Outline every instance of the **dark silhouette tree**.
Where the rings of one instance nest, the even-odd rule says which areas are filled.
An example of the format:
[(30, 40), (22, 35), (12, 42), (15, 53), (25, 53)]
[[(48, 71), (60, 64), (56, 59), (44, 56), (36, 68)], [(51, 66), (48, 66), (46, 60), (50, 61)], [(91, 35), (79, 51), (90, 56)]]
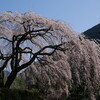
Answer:
[[(4, 19), (6, 20), (0, 20), (0, 24), (3, 25), (7, 26), (7, 28), (5, 28), (2, 26), (0, 26), (2, 31), (2, 29), (8, 31), (7, 35), (10, 34), (11, 36), (7, 37), (9, 36), (3, 35), (5, 34), (0, 35), (0, 39), (1, 43), (5, 42), (6, 43), (2, 44), (3, 48), (2, 46), (3, 49), (0, 49), (0, 63), (1, 61), (0, 68), (1, 77), (0, 80), (0, 87), (10, 88), (11, 85), (19, 72), (28, 67), (35, 61), (37, 61), (41, 62), (43, 56), (48, 55), (46, 56), (51, 56), (56, 50), (65, 51), (65, 48), (62, 46), (66, 43), (63, 41), (63, 37), (65, 37), (63, 34), (57, 34), (57, 32), (59, 33), (59, 31), (58, 30), (54, 30), (52, 25), (46, 26), (45, 27), (42, 23), (34, 22), (34, 19), (30, 18), (31, 17), (26, 17), (24, 13), (23, 15), (25, 17), (18, 18), (19, 16), (14, 17), (8, 16)], [(3, 79), (4, 77), (3, 72), (8, 66), (10, 73), (11, 74), (9, 74), (5, 83), (4, 85), (3, 83)], [(9, 30), (8, 32), (9, 27), (9, 24), (12, 25), (16, 24), (16, 30), (14, 30), (12, 36), (11, 34)], [(20, 19), (22, 20), (17, 20)], [(56, 31), (56, 35), (55, 33)], [(17, 34), (14, 34), (15, 33)]]

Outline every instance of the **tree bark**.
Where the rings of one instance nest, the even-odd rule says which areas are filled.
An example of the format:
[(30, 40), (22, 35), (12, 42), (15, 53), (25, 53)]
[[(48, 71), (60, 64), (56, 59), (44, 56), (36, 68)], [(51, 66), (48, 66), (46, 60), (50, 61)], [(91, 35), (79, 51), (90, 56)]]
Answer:
[(2, 70), (0, 73), (0, 87), (3, 87), (4, 85), (4, 72)]
[(12, 71), (8, 77), (6, 83), (5, 82), (4, 88), (10, 88), (10, 87), (15, 79), (17, 74), (17, 71)]

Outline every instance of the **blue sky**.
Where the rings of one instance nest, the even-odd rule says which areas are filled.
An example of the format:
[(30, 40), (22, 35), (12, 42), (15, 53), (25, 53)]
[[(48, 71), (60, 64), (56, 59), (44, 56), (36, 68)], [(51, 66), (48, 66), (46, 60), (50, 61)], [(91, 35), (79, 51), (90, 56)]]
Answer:
[(24, 13), (29, 11), (30, 10), (42, 16), (52, 19), (63, 21), (71, 26), (74, 31), (79, 32), (79, 33), (84, 31), (99, 23), (100, 23), (100, 0), (1, 0), (0, 3), (0, 12), (7, 11), (20, 12)]

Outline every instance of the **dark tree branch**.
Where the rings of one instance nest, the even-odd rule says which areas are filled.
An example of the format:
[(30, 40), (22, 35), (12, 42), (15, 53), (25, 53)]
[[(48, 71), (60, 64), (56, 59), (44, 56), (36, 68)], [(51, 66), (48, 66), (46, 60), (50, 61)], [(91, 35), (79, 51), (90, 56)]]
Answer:
[(11, 55), (10, 57), (6, 59), (6, 60), (2, 66), (1, 68), (0, 66), (0, 73), (3, 69), (4, 70), (5, 67), (6, 69), (8, 61), (11, 59)]
[[(52, 26), (51, 26), (47, 28), (44, 28), (42, 25), (42, 28), (38, 26), (39, 22), (38, 24), (37, 22), (35, 27), (35, 24), (33, 28), (33, 23), (34, 21), (32, 19), (26, 20), (22, 22), (17, 22), (16, 19), (13, 18), (11, 21), (12, 23), (12, 20), (18, 23), (19, 24), (23, 27), (25, 33), (22, 33), (13, 35), (12, 39), (11, 40), (5, 37), (0, 37), (0, 39), (4, 39), (5, 40), (9, 43), (11, 43), (11, 48), (12, 48), (11, 52), (7, 55), (3, 54), (0, 50), (0, 59), (4, 61), (5, 61), (1, 67), (0, 68), (0, 72), (4, 70), (4, 68), (6, 68), (8, 63), (10, 62), (10, 63), (9, 67), (11, 68), (11, 72), (7, 79), (6, 84), (5, 82), (5, 87), (9, 88), (13, 82), (16, 77), (17, 73), (23, 69), (28, 67), (29, 66), (33, 63), (34, 63), (35, 59), (37, 59), (40, 63), (41, 64), (42, 64), (47, 61), (46, 60), (41, 58), (42, 55), (42, 57), (46, 55), (49, 56), (50, 56), (55, 52), (57, 51), (55, 50), (65, 51), (66, 49), (62, 46), (66, 43), (63, 42), (63, 38), (61, 36), (61, 42), (57, 45), (56, 46), (53, 40), (54, 39), (58, 39), (54, 33), (53, 34)], [(30, 55), (30, 57), (28, 61), (21, 63), (24, 57), (23, 55)], [(39, 43), (37, 38), (43, 39), (46, 43), (47, 44), (49, 45), (47, 46), (45, 46), (45, 44), (40, 43), (40, 40)], [(30, 42), (32, 45), (21, 46), (27, 41)], [(38, 49), (36, 52), (32, 47), (34, 44)], [(35, 29), (36, 25), (38, 27)], [(48, 49), (52, 51), (47, 51)], [(10, 22), (10, 20), (5, 20), (8, 21)], [(48, 62), (47, 63), (48, 65)]]
[(8, 41), (9, 42), (13, 42), (7, 38), (3, 37), (0, 37), (0, 39), (3, 39)]

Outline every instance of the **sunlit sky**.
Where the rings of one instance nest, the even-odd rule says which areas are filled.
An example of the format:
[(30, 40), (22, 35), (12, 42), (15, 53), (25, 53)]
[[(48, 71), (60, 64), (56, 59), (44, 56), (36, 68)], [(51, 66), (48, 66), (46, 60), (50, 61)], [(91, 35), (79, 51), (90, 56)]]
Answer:
[(100, 23), (100, 0), (0, 0), (0, 12), (8, 11), (17, 12), (25, 13), (26, 12), (32, 11), (40, 15), (48, 18), (57, 20), (62, 21), (63, 21), (71, 26), (73, 30), (80, 33), (86, 30), (99, 23)]

